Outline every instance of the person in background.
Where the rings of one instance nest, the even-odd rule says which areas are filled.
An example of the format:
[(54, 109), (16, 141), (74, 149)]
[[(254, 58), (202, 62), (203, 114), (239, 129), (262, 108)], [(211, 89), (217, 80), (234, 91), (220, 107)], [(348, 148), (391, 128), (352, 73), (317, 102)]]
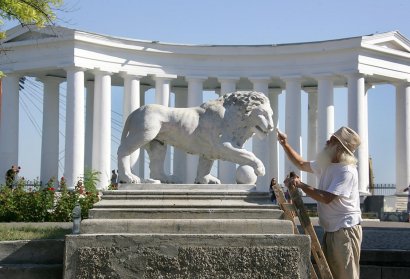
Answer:
[(274, 185), (276, 185), (277, 181), (276, 183), (276, 178), (272, 178), (270, 183), (269, 190), (269, 191), (271, 195), (271, 201), (273, 204), (277, 204), (277, 201), (276, 196), (274, 190)]
[(317, 156), (316, 161), (306, 161), (289, 145), (286, 134), (277, 131), (278, 140), (290, 161), (301, 171), (313, 173), (318, 177), (319, 185), (315, 188), (302, 182), (298, 176), (288, 177), (285, 181), (285, 185), (292, 185), (302, 190), (310, 197), (318, 202), (319, 223), (325, 231), (323, 238), (323, 251), (335, 279), (360, 279), (360, 268), (359, 264), (362, 236), (360, 200), (358, 183), (357, 160), (353, 154), (361, 142), (359, 135), (349, 127), (342, 127), (331, 136), (323, 150)]
[(117, 180), (118, 176), (115, 170), (112, 170), (111, 183), (112, 187), (115, 189), (117, 188), (118, 184)]
[(6, 186), (12, 189), (16, 182), (17, 176), (21, 167), (19, 166), (12, 165), (10, 169), (6, 172), (5, 178), (6, 182)]

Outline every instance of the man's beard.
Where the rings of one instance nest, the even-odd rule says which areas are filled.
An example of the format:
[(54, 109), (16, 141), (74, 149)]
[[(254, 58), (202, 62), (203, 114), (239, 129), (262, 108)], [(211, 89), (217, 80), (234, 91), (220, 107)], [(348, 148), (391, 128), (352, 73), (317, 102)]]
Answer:
[(320, 168), (324, 169), (328, 167), (332, 162), (333, 158), (334, 158), (338, 151), (338, 149), (337, 145), (331, 145), (329, 146), (325, 146), (322, 151), (317, 154), (316, 161), (317, 161)]

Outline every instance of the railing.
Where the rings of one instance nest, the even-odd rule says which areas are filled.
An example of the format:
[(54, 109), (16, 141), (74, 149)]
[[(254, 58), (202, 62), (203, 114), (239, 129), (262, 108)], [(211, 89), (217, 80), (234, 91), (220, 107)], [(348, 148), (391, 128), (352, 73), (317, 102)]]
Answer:
[(369, 192), (373, 194), (374, 195), (379, 195), (388, 196), (395, 195), (396, 191), (396, 185), (394, 184), (374, 184), (369, 186)]

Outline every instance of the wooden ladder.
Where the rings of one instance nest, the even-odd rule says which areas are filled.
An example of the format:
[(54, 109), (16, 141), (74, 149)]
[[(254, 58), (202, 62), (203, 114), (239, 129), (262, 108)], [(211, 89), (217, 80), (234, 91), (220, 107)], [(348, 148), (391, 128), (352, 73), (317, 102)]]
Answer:
[[(274, 184), (273, 188), (277, 201), (280, 207), (284, 212), (285, 218), (292, 221), (295, 235), (300, 233), (295, 222), (295, 217), (298, 216), (301, 225), (304, 231), (304, 234), (308, 234), (311, 239), (311, 252), (312, 254), (320, 274), (320, 279), (333, 279), (331, 272), (323, 252), (315, 231), (308, 215), (305, 208), (303, 201), (296, 187), (290, 185), (288, 189), (291, 199), (292, 203), (289, 203), (286, 199), (284, 194), (281, 188), (278, 184)], [(318, 277), (313, 266), (312, 262), (310, 262), (310, 271), (312, 279), (318, 279)]]

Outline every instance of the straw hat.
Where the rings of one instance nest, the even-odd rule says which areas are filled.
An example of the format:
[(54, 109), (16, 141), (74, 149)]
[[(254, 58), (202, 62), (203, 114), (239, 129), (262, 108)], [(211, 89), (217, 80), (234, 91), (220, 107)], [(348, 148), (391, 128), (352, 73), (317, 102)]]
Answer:
[(354, 153), (358, 146), (360, 145), (361, 141), (359, 136), (355, 131), (348, 127), (341, 127), (340, 129), (336, 131), (333, 135), (349, 153), (354, 156)]

